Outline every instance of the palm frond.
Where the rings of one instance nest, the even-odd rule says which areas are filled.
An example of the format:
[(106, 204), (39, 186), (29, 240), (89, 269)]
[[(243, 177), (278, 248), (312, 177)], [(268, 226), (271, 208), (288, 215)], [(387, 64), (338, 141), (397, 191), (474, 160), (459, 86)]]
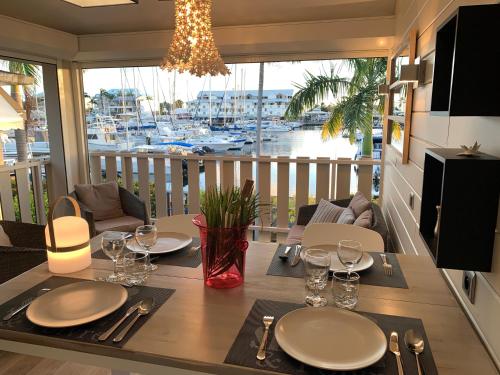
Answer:
[(294, 84), (298, 91), (293, 96), (285, 113), (285, 118), (295, 118), (305, 111), (313, 108), (330, 94), (334, 96), (341, 95), (347, 90), (350, 84), (349, 80), (344, 78), (339, 77), (333, 72), (329, 75), (322, 75), (316, 76), (307, 71), (305, 74), (305, 85)]

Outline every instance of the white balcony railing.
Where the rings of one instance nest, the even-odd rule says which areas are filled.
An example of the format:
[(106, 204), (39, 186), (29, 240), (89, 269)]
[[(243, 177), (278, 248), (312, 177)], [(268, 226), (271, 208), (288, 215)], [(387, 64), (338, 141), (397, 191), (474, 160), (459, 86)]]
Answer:
[[(201, 192), (207, 187), (218, 185), (224, 187), (238, 186), (248, 178), (256, 181), (261, 201), (272, 205), (269, 215), (265, 215), (257, 228), (265, 232), (275, 232), (283, 236), (288, 230), (289, 224), (300, 206), (323, 199), (341, 199), (350, 197), (351, 191), (359, 190), (368, 197), (372, 196), (374, 166), (381, 164), (379, 160), (361, 160), (299, 157), (295, 158), (283, 157), (216, 156), (210, 155), (202, 156), (194, 155), (184, 156), (159, 153), (103, 152), (94, 152), (90, 154), (91, 182), (96, 183), (121, 179), (121, 184), (130, 191), (137, 193), (145, 201), (150, 214), (154, 208), (154, 216), (159, 217), (175, 214), (199, 212)], [(352, 172), (357, 173), (357, 187), (355, 179), (351, 180)]]
[(36, 223), (45, 224), (46, 222), (48, 195), (47, 191), (48, 187), (46, 176), (51, 174), (49, 173), (50, 166), (49, 159), (35, 159), (22, 162), (18, 162), (13, 165), (0, 165), (0, 192), (1, 216), (3, 220), (16, 220), (28, 223)]

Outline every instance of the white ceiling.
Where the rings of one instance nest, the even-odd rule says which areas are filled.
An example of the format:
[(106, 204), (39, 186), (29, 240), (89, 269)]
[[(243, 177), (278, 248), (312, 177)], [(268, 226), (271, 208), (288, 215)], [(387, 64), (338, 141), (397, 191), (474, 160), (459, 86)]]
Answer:
[[(90, 8), (82, 8), (60, 0), (1, 0), (0, 5), (0, 14), (45, 26), (77, 35), (174, 29), (174, 2), (157, 0), (139, 0), (139, 4)], [(394, 15), (395, 0), (213, 0), (213, 26), (227, 26), (341, 19), (386, 16)]]

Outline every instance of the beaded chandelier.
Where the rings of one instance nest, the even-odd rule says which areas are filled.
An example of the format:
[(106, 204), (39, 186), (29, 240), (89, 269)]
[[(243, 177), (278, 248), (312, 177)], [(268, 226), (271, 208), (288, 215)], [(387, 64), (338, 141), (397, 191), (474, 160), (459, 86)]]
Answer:
[(211, 29), (211, 0), (175, 0), (175, 30), (168, 54), (164, 59), (161, 66), (162, 69), (173, 70), (177, 70), (180, 72), (188, 71), (192, 74), (200, 77), (207, 74), (214, 76), (219, 74), (226, 75), (230, 73), (216, 47)]

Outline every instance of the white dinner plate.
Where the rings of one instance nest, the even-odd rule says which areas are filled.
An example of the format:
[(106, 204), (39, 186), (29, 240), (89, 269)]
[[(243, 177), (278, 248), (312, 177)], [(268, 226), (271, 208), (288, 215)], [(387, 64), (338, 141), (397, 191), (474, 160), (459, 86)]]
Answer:
[(69, 284), (52, 290), (35, 299), (30, 305), (26, 312), (27, 318), (34, 324), (45, 327), (54, 328), (72, 327), (95, 321), (110, 314), (120, 308), (127, 300), (128, 294), (124, 287), (118, 284), (96, 281), (83, 281)]
[[(336, 272), (334, 271), (339, 271), (347, 269), (340, 261), (337, 254), (337, 245), (315, 245), (310, 248), (317, 248), (322, 249), (328, 251), (332, 253), (330, 270)], [(374, 261), (372, 256), (368, 252), (363, 252), (363, 255), (359, 263), (354, 266), (353, 271), (357, 272), (365, 270), (369, 268), (373, 265)]]
[(280, 347), (289, 355), (299, 361), (311, 366), (323, 369), (339, 371), (350, 371), (365, 368), (379, 361), (385, 354), (387, 347), (387, 341), (384, 333), (373, 321), (357, 313), (332, 307), (314, 308), (309, 307), (292, 311), (281, 318), (275, 326), (275, 337)]
[[(184, 248), (188, 246), (192, 243), (192, 238), (188, 235), (182, 233), (168, 232), (162, 232), (158, 234), (157, 243), (150, 250), (150, 254), (160, 254), (174, 252)], [(130, 250), (140, 252), (145, 250), (138, 244), (136, 240), (130, 240), (127, 246)]]

